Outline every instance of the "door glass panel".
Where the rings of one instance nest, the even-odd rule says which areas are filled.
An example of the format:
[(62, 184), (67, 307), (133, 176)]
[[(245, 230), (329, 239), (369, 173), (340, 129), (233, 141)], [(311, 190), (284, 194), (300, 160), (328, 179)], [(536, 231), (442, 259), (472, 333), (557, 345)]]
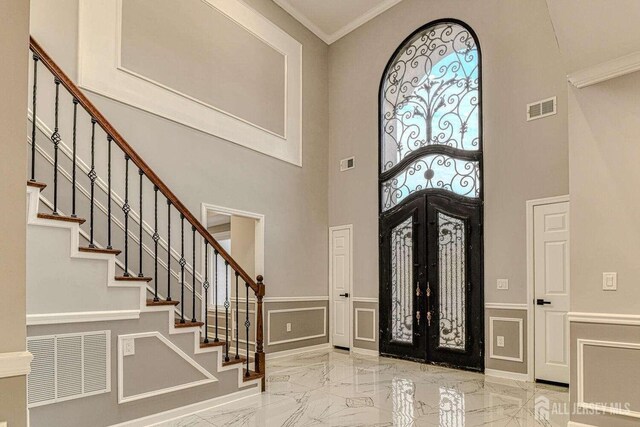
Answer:
[(439, 310), (440, 314), (439, 325), (439, 347), (461, 350), (465, 350), (466, 334), (465, 328), (466, 312), (466, 294), (465, 290), (466, 274), (465, 232), (464, 221), (438, 212), (438, 247), (439, 269)]
[(412, 290), (414, 261), (413, 260), (413, 218), (412, 216), (391, 230), (391, 276), (392, 298), (391, 340), (404, 343), (412, 343), (413, 339), (413, 295)]
[(395, 175), (382, 183), (381, 190), (382, 210), (385, 211), (398, 205), (407, 197), (412, 194), (427, 189), (443, 189), (465, 197), (478, 198), (480, 194), (479, 162), (454, 158), (443, 154), (435, 154), (422, 156), (410, 163)]

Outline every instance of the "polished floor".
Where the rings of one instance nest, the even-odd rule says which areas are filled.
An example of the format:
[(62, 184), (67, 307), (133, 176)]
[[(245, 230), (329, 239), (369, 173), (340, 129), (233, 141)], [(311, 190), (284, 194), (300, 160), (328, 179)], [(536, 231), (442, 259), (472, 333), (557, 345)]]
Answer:
[(479, 374), (393, 359), (351, 355), (346, 351), (327, 350), (307, 353), (268, 361), (267, 391), (260, 396), (197, 413), (162, 425), (167, 427), (252, 426), (344, 426), (432, 426), (455, 427), (490, 426), (567, 426), (568, 393), (566, 389), (536, 384), (490, 378)]

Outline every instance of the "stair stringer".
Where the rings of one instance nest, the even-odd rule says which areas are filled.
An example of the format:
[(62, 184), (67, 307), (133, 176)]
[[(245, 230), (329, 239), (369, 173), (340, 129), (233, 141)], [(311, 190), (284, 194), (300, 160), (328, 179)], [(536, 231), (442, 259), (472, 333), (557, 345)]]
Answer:
[(78, 223), (39, 218), (38, 211), (42, 191), (38, 187), (27, 186), (27, 222), (28, 226), (36, 226), (60, 228), (69, 230), (70, 237), (69, 241), (70, 247), (69, 254), (71, 258), (103, 261), (107, 263), (107, 272), (106, 285), (115, 291), (119, 288), (138, 289), (138, 304), (140, 316), (149, 313), (165, 312), (166, 316), (169, 334), (168, 339), (172, 336), (191, 335), (193, 343), (192, 352), (193, 356), (215, 353), (216, 357), (215, 372), (221, 372), (237, 370), (238, 389), (253, 387), (261, 387), (261, 378), (248, 381), (244, 381), (244, 368), (246, 364), (233, 364), (224, 366), (224, 346), (206, 347), (200, 347), (201, 327), (185, 327), (179, 328), (175, 326), (175, 312), (173, 306), (147, 306), (147, 284), (133, 281), (125, 283), (115, 280), (116, 272), (116, 256), (112, 254), (88, 253), (79, 251), (81, 230)]

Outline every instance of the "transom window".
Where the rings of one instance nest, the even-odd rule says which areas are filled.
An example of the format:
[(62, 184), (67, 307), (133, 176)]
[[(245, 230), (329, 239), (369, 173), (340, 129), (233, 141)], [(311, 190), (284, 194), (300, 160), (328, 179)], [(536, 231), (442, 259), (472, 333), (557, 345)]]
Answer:
[(481, 150), (480, 117), (480, 68), (478, 47), (473, 34), (465, 25), (456, 22), (440, 21), (417, 32), (402, 45), (392, 59), (383, 78), (381, 93), (381, 151), (380, 155), (381, 187), (381, 210), (385, 211), (396, 206), (412, 194), (428, 189), (440, 189), (465, 197), (480, 198), (480, 162)]

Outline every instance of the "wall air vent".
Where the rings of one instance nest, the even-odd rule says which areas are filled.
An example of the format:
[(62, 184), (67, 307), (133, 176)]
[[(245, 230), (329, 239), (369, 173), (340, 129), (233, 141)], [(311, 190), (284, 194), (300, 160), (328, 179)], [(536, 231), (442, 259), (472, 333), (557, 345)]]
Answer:
[(556, 97), (552, 97), (547, 99), (535, 102), (527, 105), (527, 121), (535, 120), (556, 114), (556, 105), (557, 101)]
[(340, 162), (340, 170), (341, 172), (346, 171), (355, 167), (355, 157), (349, 157), (351, 158), (342, 159)]
[(93, 331), (82, 333), (28, 337), (27, 342), (27, 347), (34, 357), (28, 377), (28, 407), (34, 407), (106, 392), (110, 392), (110, 331)]

